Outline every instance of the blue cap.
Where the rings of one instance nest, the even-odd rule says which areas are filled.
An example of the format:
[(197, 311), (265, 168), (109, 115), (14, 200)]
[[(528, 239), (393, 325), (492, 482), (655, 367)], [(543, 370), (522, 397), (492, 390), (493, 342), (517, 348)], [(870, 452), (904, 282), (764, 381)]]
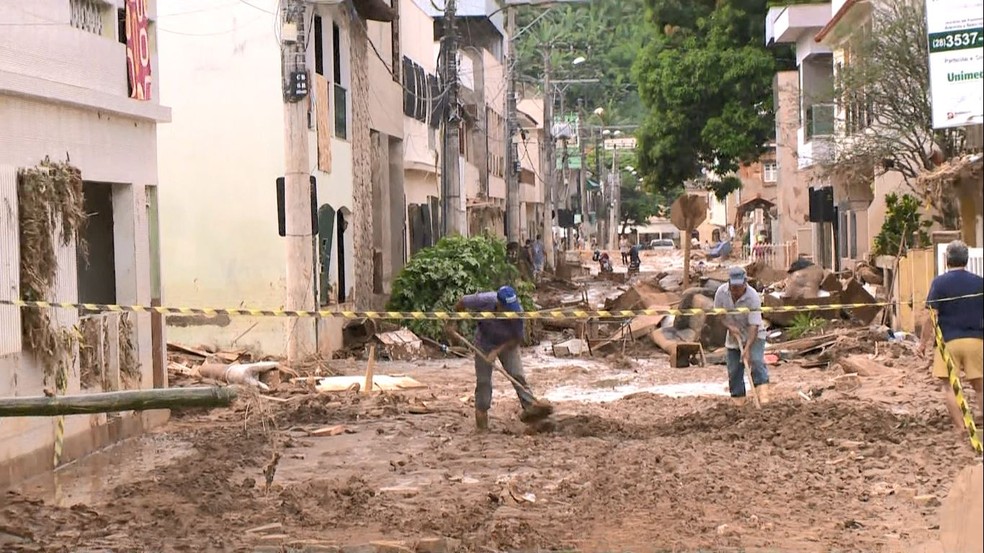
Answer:
[(737, 267), (732, 267), (729, 271), (729, 285), (741, 285), (747, 283), (747, 274), (744, 268), (736, 266)]
[(503, 286), (497, 290), (497, 302), (506, 309), (516, 312), (522, 311), (522, 308), (517, 293), (511, 286)]

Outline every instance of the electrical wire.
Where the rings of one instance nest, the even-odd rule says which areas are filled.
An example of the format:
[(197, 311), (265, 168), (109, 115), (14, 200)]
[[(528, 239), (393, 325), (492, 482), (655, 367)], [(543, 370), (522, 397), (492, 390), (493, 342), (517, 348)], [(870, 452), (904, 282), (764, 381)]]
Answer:
[(156, 26), (157, 31), (179, 36), (202, 37), (215, 36), (219, 36), (236, 32), (241, 30), (265, 18), (262, 16), (257, 16), (257, 17), (233, 28), (221, 31), (198, 33), (187, 32), (164, 28), (159, 25)]
[(266, 9), (251, 3), (246, 0), (239, 0), (239, 2), (254, 9), (268, 14), (275, 15), (275, 12), (272, 12)]
[(237, 5), (237, 1), (232, 3), (226, 4), (178, 12), (172, 13), (157, 13), (157, 19), (159, 20), (163, 18), (174, 17), (203, 12), (229, 8)]

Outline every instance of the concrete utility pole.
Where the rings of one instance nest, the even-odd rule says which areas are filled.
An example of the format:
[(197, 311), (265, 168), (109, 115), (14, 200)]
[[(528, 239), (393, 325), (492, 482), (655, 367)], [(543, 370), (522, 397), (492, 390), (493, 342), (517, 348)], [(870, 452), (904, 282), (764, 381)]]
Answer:
[(581, 237), (585, 240), (585, 244), (590, 244), (588, 233), (584, 231), (588, 228), (588, 221), (587, 190), (586, 186), (587, 180), (587, 166), (585, 140), (586, 136), (582, 129), (584, 118), (583, 100), (579, 100), (577, 137), (578, 145), (578, 153), (580, 161), (577, 197), (578, 208), (581, 215), (581, 221), (580, 225)]
[(545, 45), (543, 51), (544, 75), (544, 94), (543, 117), (544, 139), (542, 160), (544, 158), (546, 167), (544, 171), (544, 196), (543, 201), (544, 211), (542, 237), (548, 265), (556, 270), (556, 262), (553, 235), (554, 183), (556, 170), (555, 142), (552, 131), (553, 121), (553, 98), (551, 78), (551, 49), (549, 45)]
[(447, 113), (443, 122), (442, 175), (443, 205), (443, 235), (457, 234), (463, 236), (468, 236), (467, 220), (460, 173), (459, 149), (460, 145), (459, 79), (457, 61), (458, 48), (457, 39), (457, 0), (447, 0), (445, 8), (445, 32), (443, 44), (443, 74), (447, 89)]
[(515, 8), (510, 5), (507, 9), (507, 24), (508, 46), (507, 60), (506, 125), (505, 164), (507, 192), (506, 196), (507, 240), (511, 242), (521, 242), (520, 199), (519, 168), (518, 153), (514, 138), (517, 127), (517, 106), (515, 90), (515, 67), (516, 63), (515, 46)]
[[(284, 200), (287, 259), (286, 266), (286, 287), (285, 310), (314, 310), (316, 306), (312, 292), (314, 269), (314, 255), (311, 247), (313, 236), (311, 209), (311, 192), (307, 117), (308, 75), (306, 59), (304, 22), (306, 9), (303, 0), (289, 0), (286, 4), (285, 21), (282, 34), (283, 97), (284, 101), (286, 166)], [(289, 365), (315, 353), (315, 320), (311, 318), (291, 318), (288, 327), (288, 340), (287, 355)]]

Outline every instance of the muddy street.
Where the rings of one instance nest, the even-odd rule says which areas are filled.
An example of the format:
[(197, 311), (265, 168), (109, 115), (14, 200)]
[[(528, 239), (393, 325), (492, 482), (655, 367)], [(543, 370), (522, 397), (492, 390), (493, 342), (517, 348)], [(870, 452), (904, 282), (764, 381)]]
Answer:
[[(300, 385), (278, 391), (272, 400), (253, 393), (240, 398), (234, 409), (177, 413), (156, 432), (100, 453), (6, 494), (1, 511), (3, 551), (231, 551), (328, 550), (378, 542), (375, 551), (404, 551), (429, 538), (450, 538), (442, 547), (464, 551), (857, 551), (902, 552), (935, 537), (938, 530), (937, 506), (955, 472), (973, 460), (972, 450), (954, 435), (934, 397), (877, 380), (850, 394), (831, 391), (808, 403), (797, 392), (817, 387), (827, 376), (789, 364), (775, 370), (777, 400), (758, 411), (751, 407), (738, 410), (727, 401), (723, 367), (670, 369), (656, 360), (601, 361), (551, 359), (540, 348), (526, 351), (531, 382), (547, 398), (578, 389), (578, 398), (559, 401), (555, 432), (528, 436), (516, 417), (519, 405), (507, 383), (497, 377), (491, 433), (475, 434), (470, 403), (474, 380), (469, 360), (437, 360), (419, 364), (379, 362), (377, 373), (406, 374), (427, 385), (425, 389), (395, 392), (311, 394)], [(343, 374), (361, 374), (362, 362), (338, 363)], [(310, 436), (312, 429), (338, 427), (328, 435)], [(618, 389), (652, 390), (631, 392), (612, 399)], [(873, 399), (893, 397), (891, 406)]]

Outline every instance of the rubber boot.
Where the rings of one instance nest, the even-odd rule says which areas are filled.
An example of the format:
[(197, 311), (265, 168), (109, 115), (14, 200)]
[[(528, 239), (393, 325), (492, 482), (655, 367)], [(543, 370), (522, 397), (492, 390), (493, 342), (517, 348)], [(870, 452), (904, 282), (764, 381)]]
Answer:
[(489, 418), (488, 411), (484, 411), (476, 410), (475, 415), (476, 427), (477, 431), (482, 432), (487, 432), (489, 428)]
[(736, 397), (732, 396), (732, 400), (733, 404), (737, 407), (743, 407), (747, 401), (747, 397)]
[(755, 389), (759, 399), (759, 403), (763, 405), (769, 403), (771, 399), (770, 396), (770, 385), (767, 383), (757, 386)]

